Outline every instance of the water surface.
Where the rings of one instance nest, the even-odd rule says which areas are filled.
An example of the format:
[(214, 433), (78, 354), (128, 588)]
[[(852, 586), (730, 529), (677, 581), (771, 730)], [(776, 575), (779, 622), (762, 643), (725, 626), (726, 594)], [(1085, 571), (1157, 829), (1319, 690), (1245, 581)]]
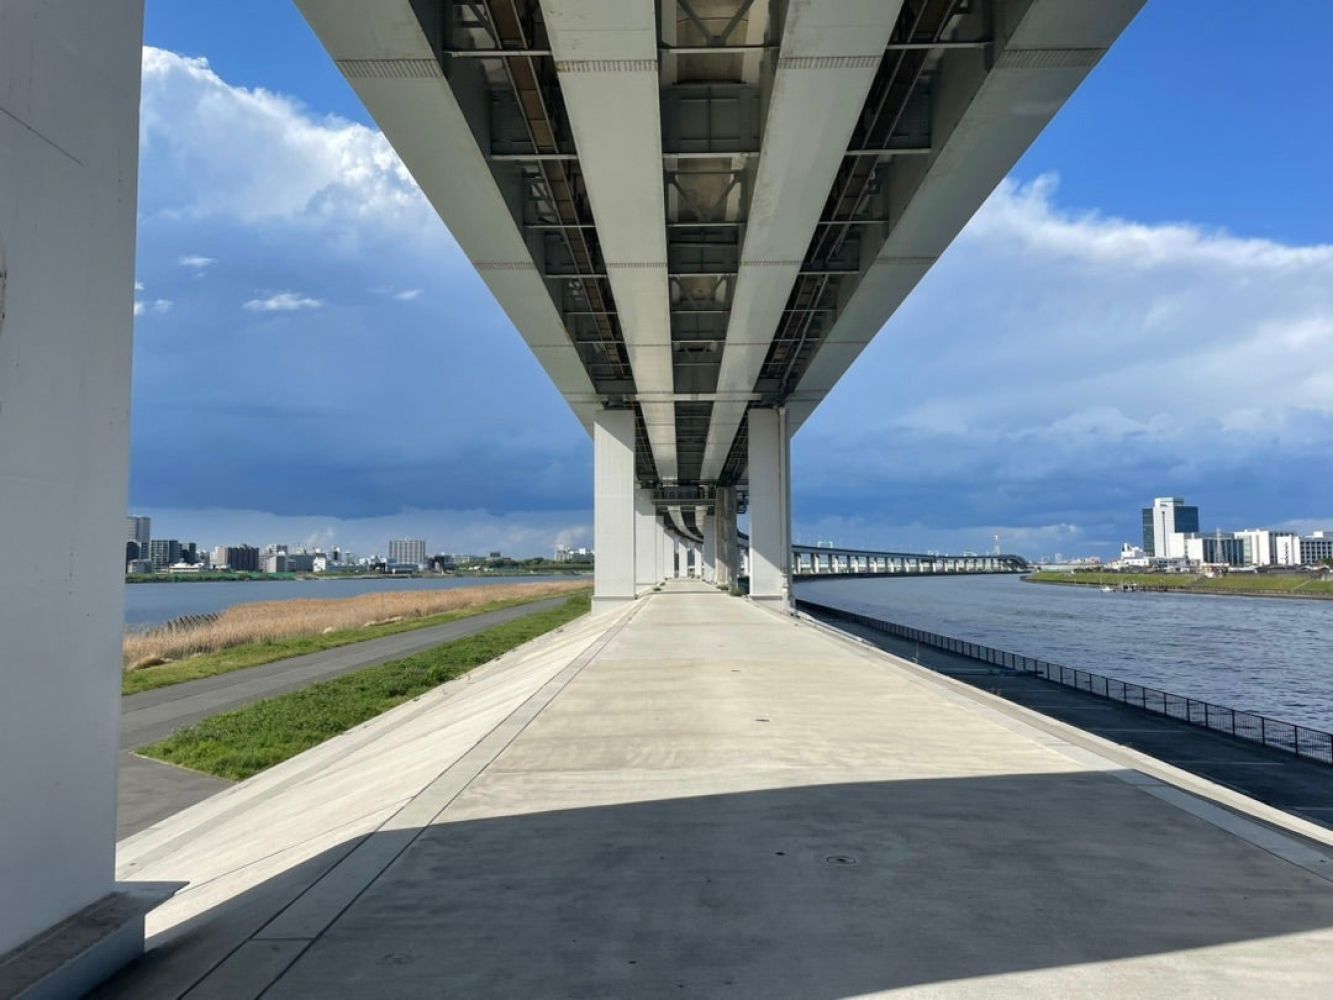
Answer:
[(1104, 593), (1096, 588), (1026, 583), (1014, 575), (823, 580), (797, 584), (799, 597), (1208, 701), (1333, 732), (1333, 601), (1147, 593)]

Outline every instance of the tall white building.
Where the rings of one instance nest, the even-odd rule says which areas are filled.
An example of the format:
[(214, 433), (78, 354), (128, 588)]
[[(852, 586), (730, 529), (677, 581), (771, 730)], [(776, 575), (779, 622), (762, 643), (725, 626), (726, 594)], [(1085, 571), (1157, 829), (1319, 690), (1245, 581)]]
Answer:
[[(1186, 505), (1183, 498), (1175, 497), (1154, 498), (1153, 507), (1144, 510), (1145, 522), (1150, 518), (1151, 553), (1158, 558), (1183, 558), (1187, 556), (1185, 536), (1199, 533), (1198, 507)], [(1145, 543), (1149, 541), (1149, 532), (1145, 523)]]
[(1301, 555), (1301, 541), (1299, 536), (1293, 533), (1276, 533), (1273, 540), (1274, 548), (1274, 564), (1285, 566), (1298, 566), (1302, 564)]
[(424, 539), (395, 539), (388, 542), (388, 559), (390, 563), (409, 564), (424, 566), (426, 562), (426, 544)]

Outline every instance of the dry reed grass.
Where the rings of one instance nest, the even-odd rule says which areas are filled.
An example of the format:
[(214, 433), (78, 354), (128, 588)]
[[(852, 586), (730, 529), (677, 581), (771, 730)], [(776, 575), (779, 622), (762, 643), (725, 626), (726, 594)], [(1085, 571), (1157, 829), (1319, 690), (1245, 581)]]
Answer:
[(216, 620), (182, 631), (158, 630), (125, 635), (122, 655), (127, 670), (248, 644), (308, 636), (463, 610), (495, 602), (553, 596), (587, 588), (586, 580), (478, 586), (444, 590), (396, 591), (333, 599), (301, 599), (240, 604), (223, 611)]

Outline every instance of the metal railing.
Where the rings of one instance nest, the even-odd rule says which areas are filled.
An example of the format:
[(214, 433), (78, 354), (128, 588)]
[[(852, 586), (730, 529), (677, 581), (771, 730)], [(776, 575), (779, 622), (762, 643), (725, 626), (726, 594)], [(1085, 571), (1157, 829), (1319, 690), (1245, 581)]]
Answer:
[(1333, 765), (1333, 737), (1331, 733), (1235, 709), (1039, 659), (817, 603), (798, 599), (797, 608), (820, 617), (852, 622), (903, 639), (909, 640), (1019, 673), (1028, 674), (1096, 696), (1318, 762)]

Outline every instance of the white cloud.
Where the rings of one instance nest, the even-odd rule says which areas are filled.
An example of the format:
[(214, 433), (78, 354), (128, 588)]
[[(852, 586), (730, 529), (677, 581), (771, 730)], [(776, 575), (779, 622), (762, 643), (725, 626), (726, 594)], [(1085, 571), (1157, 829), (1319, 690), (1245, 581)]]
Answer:
[(144, 289), (144, 284), (140, 281), (136, 281), (134, 284), (134, 290), (137, 292), (142, 292)]
[(180, 266), (194, 270), (201, 273), (219, 261), (215, 258), (199, 255), (187, 255), (179, 258), (178, 262)]
[(394, 224), (403, 229), (433, 229), (439, 226), (413, 181), (384, 137), (373, 129), (332, 116), (316, 116), (292, 98), (265, 90), (231, 86), (217, 76), (205, 58), (192, 58), (146, 46), (143, 57), (142, 145), (151, 183), (142, 185), (145, 218), (233, 218), (249, 223), (271, 220), (302, 221), (312, 225), (345, 224), (363, 218)]
[[(1140, 499), (1186, 491), (1210, 505), (1224, 529), (1323, 513), (1311, 475), (1333, 429), (1333, 245), (1296, 246), (1177, 223), (1151, 225), (1060, 206), (1056, 178), (1044, 177), (1030, 184), (1004, 182), (796, 438), (795, 490), (823, 513), (873, 510), (883, 524), (904, 524), (928, 511), (933, 525), (988, 523), (992, 519), (1036, 526), (1075, 522), (1101, 545), (1109, 532), (1134, 538), (1132, 519)], [(806, 479), (801, 458), (819, 466)]]
[(282, 292), (262, 299), (257, 298), (246, 301), (242, 306), (247, 310), (261, 312), (287, 312), (321, 308), (324, 304), (322, 300), (290, 292)]
[(412, 301), (418, 298), (422, 294), (423, 290), (419, 288), (397, 291), (393, 296), (394, 299), (400, 301)]
[(164, 314), (172, 309), (173, 303), (170, 299), (159, 298), (151, 301), (135, 300), (133, 311), (135, 316), (142, 316), (148, 314)]

